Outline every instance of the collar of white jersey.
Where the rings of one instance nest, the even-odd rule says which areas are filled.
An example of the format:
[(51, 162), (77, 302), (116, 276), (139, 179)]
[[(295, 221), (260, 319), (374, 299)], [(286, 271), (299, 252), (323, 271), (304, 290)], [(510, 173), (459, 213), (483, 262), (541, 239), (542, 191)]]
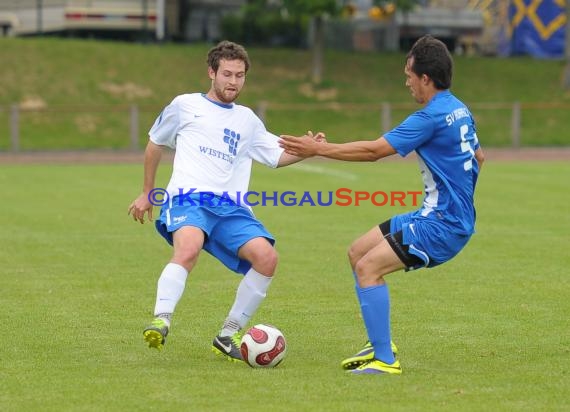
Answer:
[(218, 106), (226, 109), (230, 109), (233, 108), (233, 103), (226, 104), (212, 100), (213, 99), (208, 98), (206, 94), (205, 93), (201, 93), (201, 96), (210, 102), (217, 105)]

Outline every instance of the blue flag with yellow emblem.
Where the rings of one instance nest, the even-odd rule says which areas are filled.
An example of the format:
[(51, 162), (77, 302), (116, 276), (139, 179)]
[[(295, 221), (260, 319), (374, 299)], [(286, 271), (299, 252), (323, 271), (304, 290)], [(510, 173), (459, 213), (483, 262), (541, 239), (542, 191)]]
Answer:
[(560, 58), (564, 57), (566, 15), (565, 10), (565, 2), (570, 0), (511, 0), (509, 8), (508, 21), (500, 51), (504, 55), (530, 55), (540, 58)]

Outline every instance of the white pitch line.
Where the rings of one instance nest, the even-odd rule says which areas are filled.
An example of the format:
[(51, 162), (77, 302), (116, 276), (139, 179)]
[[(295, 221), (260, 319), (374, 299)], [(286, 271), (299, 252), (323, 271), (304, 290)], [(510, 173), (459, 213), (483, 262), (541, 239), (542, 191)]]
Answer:
[(302, 171), (312, 173), (326, 175), (343, 179), (348, 180), (357, 180), (358, 176), (352, 173), (348, 172), (341, 171), (333, 169), (329, 169), (324, 167), (303, 163), (292, 165), (295, 169), (298, 169)]

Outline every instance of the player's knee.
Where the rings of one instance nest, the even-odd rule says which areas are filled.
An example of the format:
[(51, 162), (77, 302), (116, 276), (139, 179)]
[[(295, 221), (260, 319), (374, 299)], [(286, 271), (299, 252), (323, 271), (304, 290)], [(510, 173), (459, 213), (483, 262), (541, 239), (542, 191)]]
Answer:
[(356, 276), (359, 280), (369, 279), (376, 278), (378, 274), (373, 265), (367, 259), (363, 257), (356, 262), (354, 269)]
[(174, 252), (173, 261), (177, 262), (188, 269), (192, 267), (195, 263), (197, 259), (201, 249), (195, 248), (197, 247), (187, 246), (189, 247), (179, 248)]
[(354, 244), (352, 244), (349, 248), (347, 252), (348, 258), (352, 268), (356, 268), (355, 267), (361, 255), (360, 254), (357, 250)]
[(272, 276), (276, 269), (278, 262), (279, 257), (277, 252), (272, 246), (263, 251), (259, 251), (254, 257), (252, 264), (255, 270), (264, 275), (268, 276)]
[(366, 271), (366, 266), (362, 259), (356, 261), (354, 265), (353, 264), (354, 272), (355, 274), (358, 279), (362, 278), (365, 275)]
[(348, 261), (350, 262), (350, 266), (354, 267), (356, 264), (356, 255), (353, 247), (351, 244), (346, 253), (348, 257)]

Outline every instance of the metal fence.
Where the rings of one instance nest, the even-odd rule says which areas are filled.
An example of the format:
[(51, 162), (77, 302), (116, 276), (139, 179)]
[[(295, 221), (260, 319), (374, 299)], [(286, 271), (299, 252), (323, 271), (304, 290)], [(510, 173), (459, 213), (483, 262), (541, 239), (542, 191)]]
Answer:
[[(157, 106), (131, 105), (113, 105), (25, 107), (15, 104), (8, 106), (0, 106), (0, 151), (15, 152), (50, 150), (101, 149), (141, 150), (147, 139), (146, 135), (156, 116), (162, 108)], [(551, 136), (545, 141), (559, 145), (570, 145), (570, 104), (550, 103), (530, 103), (513, 102), (509, 103), (475, 103), (469, 105), (478, 124), (478, 134), (484, 141), (486, 137), (497, 146), (509, 146), (515, 148), (528, 145), (541, 145), (540, 138)], [(338, 129), (341, 124), (363, 122), (353, 118), (358, 115), (366, 117), (366, 122), (381, 132), (386, 132), (419, 107), (411, 103), (348, 104), (334, 103), (291, 104), (260, 102), (255, 106), (257, 114), (265, 120), (270, 130), (290, 129), (291, 124), (314, 124), (312, 112), (327, 112), (334, 121), (327, 125), (332, 129)]]

